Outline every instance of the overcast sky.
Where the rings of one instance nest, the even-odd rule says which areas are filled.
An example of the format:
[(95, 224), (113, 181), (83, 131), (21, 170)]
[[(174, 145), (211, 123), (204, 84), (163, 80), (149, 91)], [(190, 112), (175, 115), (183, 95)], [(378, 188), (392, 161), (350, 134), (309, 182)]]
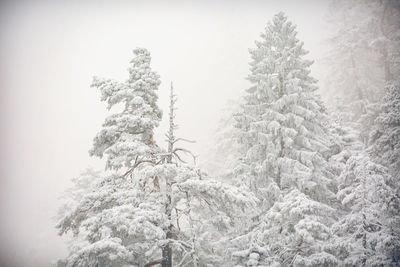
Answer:
[[(298, 25), (298, 36), (310, 52), (309, 58), (318, 60), (324, 52), (321, 43), (326, 35), (324, 25), (329, 1), (278, 1), (259, 1), (85, 1), (10, 1), (0, 3), (0, 117), (1, 121), (0, 146), (0, 265), (19, 266), (48, 266), (57, 259), (66, 255), (65, 240), (57, 236), (54, 217), (59, 204), (58, 195), (70, 185), (69, 180), (88, 166), (103, 169), (103, 161), (89, 157), (88, 150), (107, 113), (105, 104), (101, 102), (99, 92), (89, 86), (93, 75), (121, 80), (126, 80), (128, 74), (127, 69), (134, 47), (145, 47), (152, 53), (152, 68), (160, 74), (161, 80), (159, 104), (167, 115), (169, 82), (173, 80), (178, 98), (178, 108), (177, 121), (180, 127), (177, 135), (198, 141), (191, 147), (195, 154), (203, 157), (221, 112), (227, 101), (239, 97), (248, 86), (247, 77), (249, 59), (248, 48), (251, 48), (266, 24), (276, 12), (284, 11), (292, 22)], [(157, 132), (157, 137), (161, 143), (166, 123), (166, 116)], [(314, 76), (318, 79), (319, 71), (314, 68)]]

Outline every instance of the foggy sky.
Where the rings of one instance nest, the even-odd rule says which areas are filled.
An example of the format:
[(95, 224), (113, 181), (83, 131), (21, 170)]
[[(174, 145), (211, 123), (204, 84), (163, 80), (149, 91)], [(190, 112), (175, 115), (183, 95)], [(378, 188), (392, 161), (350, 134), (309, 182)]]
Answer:
[[(254, 47), (254, 42), (273, 15), (283, 10), (292, 22), (298, 25), (298, 36), (310, 53), (309, 58), (317, 60), (324, 54), (321, 42), (326, 34), (324, 24), (327, 11), (328, 1), (202, 1), (128, 1), (64, 1), (12, 1), (0, 3), (0, 146), (0, 266), (48, 266), (57, 259), (66, 255), (65, 240), (57, 235), (54, 218), (59, 202), (58, 197), (70, 184), (69, 180), (89, 166), (103, 170), (103, 161), (88, 156), (93, 139), (107, 114), (106, 105), (100, 101), (100, 93), (89, 86), (93, 75), (123, 81), (128, 77), (127, 69), (134, 47), (145, 47), (152, 53), (152, 68), (161, 75), (159, 106), (164, 110), (164, 119), (157, 132), (157, 139), (162, 144), (167, 121), (166, 117), (168, 104), (169, 84), (172, 80), (178, 97), (177, 122), (180, 126), (177, 135), (198, 141), (189, 148), (202, 159), (219, 117), (220, 111), (228, 100), (238, 98), (249, 85), (245, 78), (248, 74), (249, 48)], [(319, 78), (319, 69), (313, 68), (313, 76)]]

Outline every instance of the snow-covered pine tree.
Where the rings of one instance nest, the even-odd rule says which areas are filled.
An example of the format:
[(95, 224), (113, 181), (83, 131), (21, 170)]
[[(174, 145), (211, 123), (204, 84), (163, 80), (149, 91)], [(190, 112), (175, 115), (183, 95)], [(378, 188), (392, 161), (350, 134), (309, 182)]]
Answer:
[(394, 228), (400, 219), (398, 209), (398, 202), (394, 190), (386, 184), (390, 178), (385, 167), (375, 163), (370, 159), (367, 153), (359, 153), (348, 160), (344, 170), (339, 178), (339, 186), (338, 197), (342, 204), (343, 210), (339, 221), (332, 226), (332, 232), (334, 236), (331, 242), (329, 251), (338, 257), (340, 266), (391, 266), (399, 261), (394, 256), (394, 252), (399, 245), (400, 240), (398, 230)]
[(135, 56), (131, 62), (128, 80), (122, 83), (109, 79), (94, 78), (92, 86), (100, 89), (102, 101), (106, 101), (109, 109), (118, 104), (124, 105), (122, 111), (113, 114), (106, 119), (103, 125), (103, 129), (95, 136), (93, 147), (90, 151), (90, 155), (100, 157), (107, 156), (107, 161), (106, 168), (117, 170), (123, 167), (129, 168), (143, 161), (151, 160), (153, 156), (158, 150), (154, 142), (153, 135), (154, 128), (158, 126), (162, 113), (157, 105), (158, 96), (156, 92), (160, 83), (159, 75), (150, 68), (151, 57), (149, 52), (145, 49), (141, 48), (134, 49)]
[[(392, 217), (399, 218), (400, 212), (400, 85), (398, 81), (392, 81), (386, 85), (386, 94), (382, 102), (381, 111), (375, 121), (376, 124), (371, 136), (372, 144), (369, 151), (374, 161), (379, 163), (387, 167), (390, 179), (385, 182), (395, 193), (390, 201), (392, 207), (391, 212)], [(393, 235), (397, 236), (397, 245), (393, 244), (392, 253), (393, 261), (400, 262), (400, 227), (398, 222), (392, 220), (393, 224), (392, 227)]]
[[(394, 0), (376, 1), (370, 0), (371, 4), (374, 4), (375, 17), (380, 18), (379, 23), (379, 34), (372, 43), (374, 48), (381, 52), (382, 56), (382, 67), (385, 73), (385, 84), (384, 89), (385, 95), (373, 117), (375, 125), (371, 134), (371, 151), (375, 160), (383, 165), (388, 167), (390, 173), (396, 181), (400, 181), (399, 141), (399, 115), (400, 111), (399, 96), (400, 86), (399, 82), (400, 76), (400, 63), (398, 59), (400, 56), (400, 3)], [(396, 184), (397, 191), (400, 186), (400, 182)]]
[(150, 205), (141, 201), (145, 196), (148, 201), (154, 201), (155, 196), (136, 187), (140, 184), (134, 180), (116, 175), (109, 175), (100, 182), (92, 191), (85, 195), (79, 203), (73, 208), (71, 212), (62, 218), (58, 225), (60, 235), (71, 231), (74, 235), (69, 247), (69, 254), (66, 259), (59, 262), (59, 266), (143, 266), (154, 251), (150, 250), (155, 246), (150, 240), (163, 237), (162, 225), (165, 220), (157, 211), (160, 205)]
[[(343, 101), (334, 108), (340, 120), (337, 128), (343, 145), (343, 150), (333, 158), (344, 169), (339, 178), (340, 185), (337, 197), (342, 203), (342, 208), (341, 220), (332, 227), (336, 249), (332, 253), (337, 254), (343, 265), (369, 265), (389, 264), (396, 261), (396, 248), (395, 244), (399, 242), (399, 232), (395, 222), (398, 218), (398, 197), (395, 193), (391, 176), (386, 171), (384, 166), (390, 165), (382, 159), (380, 153), (374, 149), (376, 140), (382, 133), (380, 129), (385, 127), (375, 125), (381, 108), (381, 100), (385, 83), (391, 84), (391, 80), (398, 75), (399, 65), (396, 59), (399, 54), (399, 15), (400, 7), (398, 1), (386, 0), (382, 1), (370, 0), (365, 1), (353, 0), (348, 1), (337, 0), (332, 1), (333, 13), (332, 22), (337, 23), (337, 32), (331, 40), (332, 48), (330, 55), (330, 63), (331, 69), (328, 74), (327, 85), (324, 89), (330, 90)], [(368, 156), (364, 149), (377, 152), (372, 158)], [(359, 136), (356, 140), (354, 134)], [(361, 140), (362, 146), (358, 145)]]
[[(341, 203), (339, 215), (340, 220), (331, 227), (333, 237), (329, 251), (338, 257), (340, 265), (347, 266), (395, 266), (400, 260), (400, 227), (398, 226), (400, 201), (398, 193), (396, 195), (396, 180), (390, 170), (397, 170), (390, 167), (388, 173), (386, 166), (390, 166), (389, 162), (385, 160), (385, 156), (392, 153), (396, 153), (397, 149), (389, 145), (382, 149), (376, 139), (390, 131), (380, 123), (387, 120), (387, 112), (383, 112), (376, 120), (376, 124), (369, 139), (370, 147), (366, 149), (359, 137), (359, 131), (351, 127), (351, 121), (339, 121), (332, 133), (338, 137), (341, 145), (341, 152), (331, 157), (331, 162), (335, 164), (335, 174), (338, 174), (339, 190), (336, 196)], [(384, 102), (391, 106), (393, 112), (396, 101), (394, 96), (384, 97)], [(373, 120), (379, 113), (370, 113), (368, 120)], [(375, 103), (375, 108), (379, 111), (379, 104)], [(363, 115), (363, 121), (367, 118), (368, 113)]]
[(334, 221), (335, 186), (332, 175), (327, 168), (327, 159), (330, 155), (330, 142), (325, 124), (327, 120), (324, 107), (315, 92), (317, 88), (315, 79), (310, 76), (310, 66), (312, 62), (303, 58), (307, 53), (303, 48), (303, 43), (296, 38), (296, 28), (283, 13), (278, 13), (267, 26), (261, 36), (261, 41), (256, 42), (256, 49), (250, 50), (252, 58), (249, 79), (253, 86), (248, 89), (242, 111), (237, 117), (237, 124), (242, 133), (239, 140), (243, 145), (243, 164), (236, 168), (237, 179), (248, 185), (264, 203), (258, 218), (254, 218), (254, 226), (245, 233), (233, 239), (232, 244), (233, 265), (242, 266), (279, 266), (283, 265), (306, 266), (328, 266), (336, 263), (335, 257), (324, 250), (324, 245), (330, 237), (329, 227)]
[[(154, 153), (156, 146), (151, 140), (153, 123), (143, 124), (139, 135), (145, 134), (147, 138), (125, 135), (125, 131), (132, 134), (132, 127), (116, 127), (123, 132), (116, 132), (117, 136), (129, 136), (129, 140), (134, 140), (134, 145), (126, 149), (114, 149), (108, 161), (108, 166), (114, 169), (124, 168), (116, 159), (125, 158), (125, 170), (123, 175), (116, 173), (100, 179), (99, 183), (89, 192), (63, 217), (58, 225), (61, 235), (71, 231), (75, 237), (71, 243), (69, 256), (64, 260), (59, 262), (59, 266), (152, 266), (158, 264), (168, 267), (173, 266), (205, 266), (209, 264), (218, 265), (218, 260), (212, 247), (213, 241), (212, 225), (227, 227), (230, 217), (237, 215), (248, 207), (253, 206), (256, 200), (251, 194), (209, 179), (196, 168), (182, 163), (178, 152), (189, 152), (183, 148), (175, 147), (176, 143), (183, 139), (174, 137), (174, 97), (171, 91), (170, 128), (167, 137), (168, 147), (166, 151), (159, 149)], [(149, 113), (147, 118), (160, 118), (151, 114), (151, 109), (140, 101), (144, 105), (138, 105), (131, 110), (133, 119), (137, 114), (146, 113), (139, 110), (145, 108)], [(144, 92), (139, 96), (143, 99), (148, 99)], [(141, 62), (139, 53), (139, 59), (135, 58), (132, 62)], [(132, 94), (124, 93), (129, 99)], [(122, 139), (119, 144), (125, 143), (126, 139)], [(132, 163), (132, 155), (136, 155)], [(146, 58), (150, 55), (146, 52)], [(119, 93), (119, 89), (113, 91)], [(143, 126), (148, 125), (150, 129)]]
[[(70, 247), (70, 255), (59, 265), (76, 266), (142, 266), (158, 252), (158, 245), (156, 241), (165, 239), (164, 231), (166, 222), (165, 214), (158, 212), (163, 209), (163, 204), (159, 202), (160, 194), (158, 188), (157, 177), (151, 177), (153, 182), (147, 184), (135, 177), (115, 173), (100, 179), (98, 184), (79, 201), (72, 210), (63, 217), (57, 226), (61, 235), (70, 231), (74, 234), (75, 238)], [(156, 91), (160, 83), (159, 76), (150, 69), (150, 54), (146, 49), (138, 48), (134, 50), (135, 56), (129, 69), (129, 77), (127, 81), (122, 83), (107, 79), (94, 78), (92, 86), (100, 88), (102, 100), (107, 102), (109, 109), (118, 104), (123, 104), (122, 110), (106, 118), (103, 128), (94, 140), (94, 145), (89, 154), (97, 156), (107, 156), (106, 168), (115, 171), (140, 167), (145, 164), (155, 164), (155, 155), (159, 150), (153, 141), (153, 130), (158, 124), (161, 118), (161, 112), (156, 103), (157, 99)]]
[(100, 181), (104, 175), (99, 171), (95, 170), (89, 166), (85, 171), (81, 172), (78, 176), (71, 179), (73, 185), (63, 192), (62, 196), (60, 198), (63, 202), (58, 211), (57, 218), (61, 219), (64, 216), (74, 208), (82, 199), (85, 195), (92, 191), (92, 190), (96, 185), (96, 183)]
[(376, 161), (389, 168), (389, 172), (393, 177), (391, 184), (400, 194), (400, 86), (399, 82), (394, 81), (386, 86), (386, 94), (383, 100), (382, 109), (376, 120), (376, 125), (375, 130), (372, 135), (373, 144), (370, 150)]
[(364, 150), (364, 145), (360, 139), (360, 132), (351, 121), (350, 117), (353, 117), (346, 108), (346, 107), (340, 104), (335, 103), (336, 107), (335, 111), (331, 111), (329, 115), (330, 119), (329, 128), (330, 136), (332, 141), (335, 145), (334, 149), (335, 154), (329, 159), (329, 164), (331, 171), (335, 176), (335, 177), (339, 177), (342, 172), (345, 168), (347, 162), (349, 158), (359, 153)]
[[(372, 40), (369, 41), (369, 46), (373, 51), (379, 55), (378, 68), (383, 74), (383, 81), (377, 91), (380, 93), (373, 92), (373, 95), (379, 95), (379, 100), (372, 102), (366, 107), (366, 111), (360, 119), (361, 126), (361, 130), (367, 138), (369, 147), (374, 142), (370, 138), (372, 134), (371, 129), (374, 129), (375, 120), (379, 114), (381, 109), (382, 99), (387, 91), (387, 87), (393, 86), (393, 81), (398, 81), (400, 77), (400, 63), (398, 59), (400, 55), (400, 2), (395, 0), (384, 0), (380, 1), (376, 0), (369, 0), (364, 3), (361, 3), (370, 14), (369, 21), (369, 25), (356, 25), (360, 27), (369, 28), (366, 31), (372, 32)], [(365, 17), (365, 12), (361, 15)], [(365, 79), (368, 77), (363, 77), (361, 78)]]

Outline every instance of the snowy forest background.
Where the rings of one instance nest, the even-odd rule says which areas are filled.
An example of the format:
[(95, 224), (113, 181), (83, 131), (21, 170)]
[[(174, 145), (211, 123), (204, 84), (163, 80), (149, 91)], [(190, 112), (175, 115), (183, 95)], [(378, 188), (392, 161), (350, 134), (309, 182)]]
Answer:
[(400, 261), (400, 87), (399, 82), (400, 2), (395, 0), (329, 0), (323, 1), (289, 1), (213, 3), (179, 2), (93, 3), (6, 2), (0, 6), (1, 102), (2, 133), (0, 207), (0, 266), (398, 266)]

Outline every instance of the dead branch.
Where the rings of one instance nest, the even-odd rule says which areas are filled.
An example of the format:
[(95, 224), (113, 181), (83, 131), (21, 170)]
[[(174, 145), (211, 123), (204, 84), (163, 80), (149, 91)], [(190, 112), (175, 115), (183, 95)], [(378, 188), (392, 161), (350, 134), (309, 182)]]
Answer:
[(301, 251), (302, 251), (301, 247), (304, 241), (304, 237), (302, 236), (301, 236), (299, 241), (298, 242), (297, 247), (295, 253), (295, 254), (292, 259), (290, 265), (291, 266), (293, 266), (293, 262), (294, 263), (296, 258)]
[(196, 157), (190, 150), (182, 148), (176, 148), (171, 152), (175, 153), (179, 151), (181, 151), (185, 153), (190, 154), (194, 159), (195, 161)]
[(157, 260), (146, 264), (146, 265), (143, 266), (145, 267), (150, 267), (158, 264), (162, 264), (161, 263), (162, 260)]
[(181, 159), (178, 154), (174, 152), (173, 154), (175, 155), (177, 159), (183, 163), (187, 163), (187, 162)]
[(180, 230), (179, 220), (179, 217), (178, 210), (176, 207), (175, 209), (177, 217), (176, 219), (177, 227), (180, 232), (181, 228)]
[(141, 160), (136, 163), (135, 163), (133, 167), (126, 172), (123, 176), (124, 177), (125, 177), (134, 171), (140, 164), (145, 163), (149, 163), (154, 166), (159, 164), (163, 161), (161, 160), (157, 162), (154, 162), (154, 160)]
[[(178, 151), (181, 151), (192, 156), (193, 158), (194, 163), (196, 163), (196, 159), (197, 157), (190, 151), (186, 149), (182, 148), (175, 148), (172, 152), (173, 154), (179, 158), (179, 156), (177, 154)], [(180, 159), (180, 161), (181, 161), (185, 163), (187, 162), (185, 162)]]

